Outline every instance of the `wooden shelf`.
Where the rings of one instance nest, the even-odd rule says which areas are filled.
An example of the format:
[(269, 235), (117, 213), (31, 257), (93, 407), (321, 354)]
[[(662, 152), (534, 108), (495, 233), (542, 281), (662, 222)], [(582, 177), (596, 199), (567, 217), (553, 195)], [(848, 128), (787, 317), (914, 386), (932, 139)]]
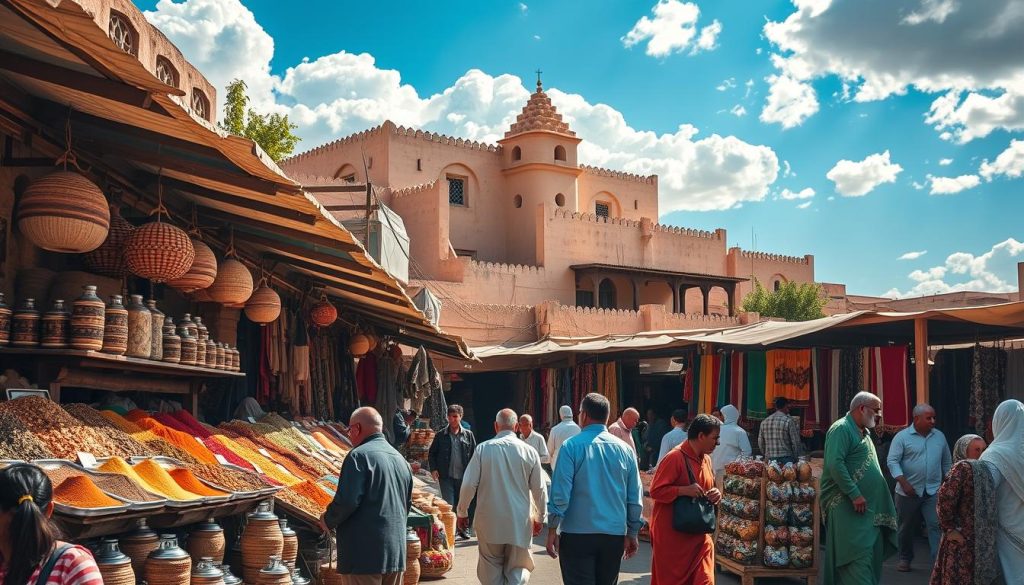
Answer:
[(0, 357), (7, 355), (28, 357), (67, 362), (77, 362), (76, 365), (83, 368), (109, 369), (185, 377), (245, 377), (245, 372), (232, 372), (199, 366), (182, 365), (145, 359), (114, 355), (95, 351), (64, 349), (44, 349), (7, 347), (0, 349)]

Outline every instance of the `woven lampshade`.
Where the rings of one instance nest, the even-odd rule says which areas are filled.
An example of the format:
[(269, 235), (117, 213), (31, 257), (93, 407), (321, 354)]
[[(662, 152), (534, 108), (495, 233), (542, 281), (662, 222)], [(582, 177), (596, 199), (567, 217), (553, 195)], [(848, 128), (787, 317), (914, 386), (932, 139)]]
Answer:
[(247, 318), (255, 323), (263, 325), (274, 321), (280, 316), (281, 310), (281, 300), (279, 294), (264, 283), (253, 292), (246, 303), (244, 311)]
[(218, 269), (217, 260), (211, 248), (199, 239), (192, 238), (191, 242), (195, 251), (195, 255), (192, 265), (184, 275), (168, 282), (169, 286), (186, 293), (190, 293), (207, 288), (215, 281)]
[(370, 343), (369, 339), (365, 334), (357, 333), (350, 338), (349, 349), (351, 354), (355, 357), (363, 357), (370, 349)]
[(206, 290), (210, 297), (216, 302), (227, 305), (239, 305), (245, 303), (252, 294), (254, 285), (251, 273), (247, 267), (235, 258), (226, 258), (219, 266), (215, 280)]
[(327, 327), (333, 324), (338, 319), (338, 312), (336, 307), (326, 299), (326, 295), (322, 295), (321, 300), (311, 308), (310, 317), (313, 324), (319, 327)]
[(99, 247), (92, 251), (85, 254), (83, 258), (86, 265), (92, 272), (114, 278), (121, 278), (128, 274), (123, 255), (126, 243), (136, 228), (121, 216), (117, 206), (110, 205), (110, 227), (107, 237)]
[(168, 223), (156, 221), (141, 226), (130, 237), (125, 247), (124, 258), (128, 270), (138, 276), (159, 283), (166, 282), (179, 278), (189, 271), (195, 257), (195, 250), (191, 240), (184, 231)]
[(56, 171), (33, 181), (25, 191), (18, 206), (17, 224), (19, 231), (38, 247), (50, 251), (66, 253), (81, 253), (93, 251), (101, 245), (107, 237), (110, 226), (110, 213), (107, 202), (101, 190), (87, 178), (75, 172)]

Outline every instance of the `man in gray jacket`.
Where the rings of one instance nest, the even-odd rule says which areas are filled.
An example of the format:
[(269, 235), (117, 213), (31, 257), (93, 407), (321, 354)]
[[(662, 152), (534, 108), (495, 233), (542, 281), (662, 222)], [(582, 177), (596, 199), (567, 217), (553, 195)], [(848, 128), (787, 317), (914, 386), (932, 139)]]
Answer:
[(406, 567), (406, 546), (407, 518), (411, 503), (412, 477), (409, 465), (389, 443), (383, 434), (383, 421), (379, 413), (370, 406), (355, 410), (350, 419), (349, 438), (356, 447), (349, 452), (341, 469), (338, 492), (321, 519), (322, 529), (337, 528), (338, 571), (349, 585), (401, 585)]

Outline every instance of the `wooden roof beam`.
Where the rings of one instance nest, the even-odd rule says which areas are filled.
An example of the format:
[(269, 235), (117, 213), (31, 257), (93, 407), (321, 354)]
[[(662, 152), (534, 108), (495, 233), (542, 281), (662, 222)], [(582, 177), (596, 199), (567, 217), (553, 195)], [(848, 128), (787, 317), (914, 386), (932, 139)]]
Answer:
[(374, 292), (378, 295), (386, 295), (387, 302), (398, 301), (406, 302), (401, 292), (364, 284), (368, 279), (329, 267), (316, 264), (302, 259), (272, 253), (262, 255), (268, 260), (289, 264), (298, 268), (321, 275), (321, 277), (349, 281), (360, 286), (353, 292), (366, 293)]
[[(314, 226), (318, 216), (282, 205), (277, 205), (215, 190), (176, 178), (163, 176), (160, 180), (164, 186), (199, 197), (281, 217)], [(147, 182), (150, 187), (155, 188), (157, 181), (157, 176), (147, 172)]]
[[(279, 234), (297, 241), (302, 241), (317, 246), (349, 252), (365, 253), (364, 249), (357, 244), (343, 241), (314, 234), (288, 227), (269, 221), (247, 216), (236, 215), (208, 207), (200, 206), (203, 213), (212, 219), (237, 226), (244, 226), (274, 234)], [(239, 237), (237, 231), (235, 237)]]

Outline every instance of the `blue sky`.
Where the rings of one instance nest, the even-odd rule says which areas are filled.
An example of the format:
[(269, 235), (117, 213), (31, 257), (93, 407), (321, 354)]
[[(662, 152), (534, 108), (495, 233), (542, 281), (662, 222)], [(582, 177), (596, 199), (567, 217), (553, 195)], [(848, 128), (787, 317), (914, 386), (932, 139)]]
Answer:
[(1002, 291), (1016, 289), (1015, 261), (1024, 260), (1024, 198), (1024, 12), (1019, 1), (1007, 0), (960, 6), (967, 0), (805, 0), (581, 2), (273, 2), (265, 0), (167, 0), (137, 4), (217, 86), (237, 76), (247, 80), (256, 107), (286, 113), (300, 125), (300, 151), (389, 119), (449, 134), (494, 142), (523, 104), (539, 67), (549, 94), (589, 146), (580, 150), (583, 162), (635, 172), (660, 174), (663, 223), (728, 231), (730, 244), (759, 250), (792, 255), (815, 254), (818, 280), (847, 283), (850, 293), (915, 295), (965, 289)]

